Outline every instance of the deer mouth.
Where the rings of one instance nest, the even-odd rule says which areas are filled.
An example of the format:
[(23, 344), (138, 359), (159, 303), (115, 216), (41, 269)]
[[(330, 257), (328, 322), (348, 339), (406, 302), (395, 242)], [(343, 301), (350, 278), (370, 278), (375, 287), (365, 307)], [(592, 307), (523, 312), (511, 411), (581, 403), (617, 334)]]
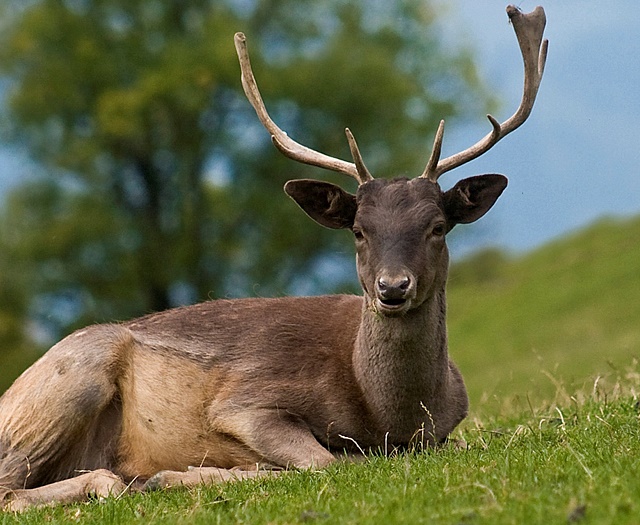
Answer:
[(376, 303), (377, 311), (384, 315), (396, 315), (401, 314), (408, 310), (410, 305), (410, 301), (405, 298), (397, 298), (393, 299), (377, 298)]

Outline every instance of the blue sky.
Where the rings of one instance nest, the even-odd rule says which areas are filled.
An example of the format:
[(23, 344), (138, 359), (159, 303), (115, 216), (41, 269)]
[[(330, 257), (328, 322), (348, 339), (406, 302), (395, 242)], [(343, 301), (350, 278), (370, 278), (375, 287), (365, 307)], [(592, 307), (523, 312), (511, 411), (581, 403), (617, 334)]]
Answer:
[[(600, 0), (551, 0), (544, 4), (547, 15), (546, 37), (551, 41), (546, 71), (532, 115), (522, 127), (507, 137), (481, 158), (442, 177), (442, 186), (450, 186), (459, 178), (483, 172), (502, 172), (510, 178), (509, 187), (489, 215), (451, 242), (454, 257), (488, 245), (496, 245), (514, 252), (526, 251), (576, 228), (585, 226), (602, 216), (626, 216), (640, 214), (640, 10), (631, 0), (604, 2)], [(501, 0), (440, 0), (445, 14), (443, 24), (447, 41), (470, 45), (475, 49), (480, 73), (503, 105), (495, 115), (501, 121), (509, 117), (519, 104), (522, 87), (522, 67), (515, 36), (505, 13), (506, 3)], [(479, 109), (477, 122), (461, 127), (447, 126), (442, 157), (468, 147), (488, 131), (488, 122)], [(0, 146), (0, 193), (10, 184), (27, 176), (32, 169), (23, 153)], [(523, 11), (530, 11), (538, 4), (527, 0), (518, 4)]]
[[(640, 14), (637, 3), (627, 0), (608, 2), (589, 0), (552, 0), (544, 4), (547, 17), (546, 36), (550, 42), (546, 71), (532, 115), (522, 127), (507, 137), (482, 158), (443, 177), (443, 186), (453, 184), (456, 178), (483, 172), (503, 172), (511, 180), (508, 188), (490, 214), (452, 246), (453, 254), (494, 243), (517, 253), (533, 248), (551, 239), (588, 224), (603, 216), (627, 216), (640, 213)], [(522, 69), (515, 36), (507, 21), (504, 2), (495, 0), (457, 0), (455, 8), (450, 5), (446, 20), (447, 38), (471, 44), (475, 48), (480, 72), (502, 102), (502, 106), (495, 116), (501, 121), (509, 117), (519, 104), (522, 88)], [(467, 147), (487, 131), (488, 124), (480, 114), (476, 124), (446, 132), (443, 156)], [(523, 11), (530, 12), (537, 2), (523, 1), (519, 5)]]

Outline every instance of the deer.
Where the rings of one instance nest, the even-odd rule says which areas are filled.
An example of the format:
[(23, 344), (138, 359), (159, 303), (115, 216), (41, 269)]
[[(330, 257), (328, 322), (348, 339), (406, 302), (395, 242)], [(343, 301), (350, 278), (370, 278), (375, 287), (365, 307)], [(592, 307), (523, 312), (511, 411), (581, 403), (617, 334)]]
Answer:
[(19, 377), (0, 399), (0, 509), (7, 511), (121, 495), (129, 491), (241, 480), (289, 469), (320, 469), (336, 461), (392, 447), (402, 450), (418, 440), (427, 447), (443, 443), (467, 415), (469, 404), (463, 378), (448, 354), (445, 288), (449, 263), (446, 235), (457, 225), (478, 221), (494, 204), (508, 183), (504, 175), (488, 174), (463, 179), (444, 192), (437, 181), (441, 175), (480, 156), (525, 122), (532, 110), (545, 66), (548, 42), (542, 38), (546, 20), (542, 6), (527, 14), (510, 5), (506, 11), (516, 34), (524, 64), (524, 92), (518, 110), (502, 124), (489, 115), (492, 131), (468, 149), (441, 160), (444, 121), (440, 122), (425, 170), (418, 178), (375, 179), (366, 168), (352, 132), (345, 130), (353, 162), (331, 157), (295, 142), (270, 119), (252, 72), (244, 34), (234, 35), (244, 92), (277, 148), (292, 160), (348, 175), (359, 183), (354, 195), (331, 183), (314, 180), (289, 180), (283, 189), (312, 220), (327, 228), (351, 230), (355, 241), (356, 268), (363, 295), (329, 295), (310, 297), (219, 299), (151, 314), (125, 322), (93, 325), (77, 331), (57, 343)]

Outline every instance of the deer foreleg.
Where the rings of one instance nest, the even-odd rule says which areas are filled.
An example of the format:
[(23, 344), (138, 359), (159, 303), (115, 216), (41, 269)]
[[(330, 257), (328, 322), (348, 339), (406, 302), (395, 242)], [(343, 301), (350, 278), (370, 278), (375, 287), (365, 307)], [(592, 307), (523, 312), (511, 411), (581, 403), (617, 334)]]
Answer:
[(0, 501), (0, 510), (20, 512), (30, 507), (86, 501), (90, 497), (105, 498), (111, 496), (118, 496), (126, 491), (127, 487), (120, 477), (107, 470), (101, 469), (82, 474), (76, 477), (63, 480), (40, 487), (28, 489), (19, 489), (7, 492), (4, 501)]
[(320, 444), (304, 421), (282, 409), (259, 408), (257, 409), (239, 411), (235, 413), (227, 413), (226, 417), (217, 419), (214, 424), (221, 430), (233, 436), (258, 454), (262, 458), (264, 463), (287, 468), (291, 467), (300, 468), (321, 468), (336, 460), (335, 456)]
[(228, 469), (213, 467), (190, 467), (188, 471), (163, 471), (159, 472), (149, 479), (144, 486), (144, 490), (155, 490), (179, 486), (183, 486), (190, 487), (202, 484), (213, 484), (230, 481), (235, 481), (253, 478), (266, 475), (277, 475), (279, 471), (261, 470), (254, 470)]

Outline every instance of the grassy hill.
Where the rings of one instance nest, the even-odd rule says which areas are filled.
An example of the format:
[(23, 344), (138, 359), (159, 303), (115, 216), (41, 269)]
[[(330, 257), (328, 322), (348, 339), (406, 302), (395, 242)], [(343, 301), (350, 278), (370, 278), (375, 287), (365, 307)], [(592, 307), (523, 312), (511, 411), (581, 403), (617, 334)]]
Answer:
[(338, 463), (320, 471), (289, 472), (282, 475), (238, 483), (129, 495), (104, 502), (34, 509), (21, 515), (0, 514), (0, 523), (28, 525), (78, 523), (133, 524), (288, 523), (430, 523), (480, 525), (525, 523), (636, 524), (640, 515), (638, 466), (640, 462), (640, 401), (640, 367), (636, 359), (640, 352), (640, 218), (624, 221), (607, 220), (520, 258), (509, 258), (497, 251), (485, 252), (452, 267), (449, 290), (451, 352), (463, 371), (471, 395), (472, 415), (456, 434), (468, 443), (466, 451), (450, 447), (433, 451), (374, 456), (359, 464)]
[(544, 399), (570, 392), (581, 386), (592, 388), (597, 376), (621, 376), (640, 354), (640, 217), (628, 220), (603, 220), (583, 231), (558, 240), (522, 257), (511, 259), (496, 251), (483, 252), (452, 267), (448, 289), (450, 346), (452, 356), (461, 368), (469, 389), (473, 410), (496, 410), (516, 397), (523, 403), (537, 403)]
[(534, 410), (475, 421), (457, 434), (469, 444), (464, 450), (450, 446), (432, 450), (374, 455), (359, 463), (338, 462), (324, 469), (290, 472), (241, 482), (125, 495), (105, 501), (34, 509), (18, 515), (0, 513), (2, 525), (64, 525), (69, 523), (117, 525), (278, 524), (384, 524), (501, 525), (598, 524), (637, 525), (640, 512), (640, 479), (638, 475), (640, 431), (640, 405), (632, 393), (640, 390), (640, 373), (633, 377), (595, 393), (591, 391), (566, 405), (538, 406)]

